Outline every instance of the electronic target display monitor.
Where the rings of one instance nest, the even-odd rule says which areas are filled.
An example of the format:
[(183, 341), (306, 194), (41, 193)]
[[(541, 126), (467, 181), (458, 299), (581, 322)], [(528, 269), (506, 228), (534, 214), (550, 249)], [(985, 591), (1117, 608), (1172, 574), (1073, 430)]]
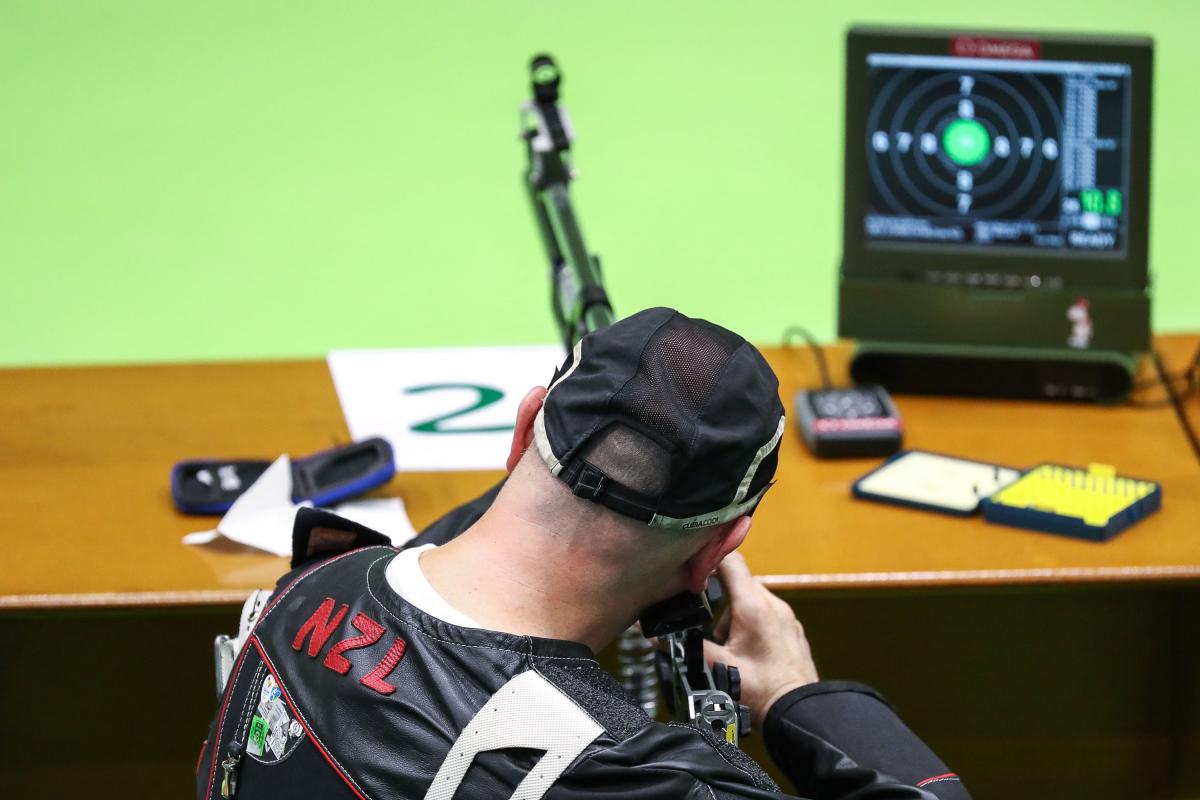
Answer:
[(856, 28), (848, 34), (844, 273), (1013, 288), (1088, 286), (1142, 287), (1146, 286), (1151, 42), (1135, 38), (1010, 35)]
[(863, 231), (871, 242), (901, 241), (1123, 252), (1126, 244), (1130, 127), (1130, 65), (1118, 63), (1012, 60), (898, 53), (870, 53), (867, 57), (869, 89), (865, 156), (869, 174), (869, 193)]

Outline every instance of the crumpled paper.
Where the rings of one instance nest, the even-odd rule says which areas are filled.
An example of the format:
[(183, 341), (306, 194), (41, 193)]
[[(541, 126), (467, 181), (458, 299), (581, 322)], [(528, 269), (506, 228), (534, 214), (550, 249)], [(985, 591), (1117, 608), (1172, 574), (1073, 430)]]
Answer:
[[(310, 502), (292, 503), (292, 472), (290, 458), (286, 454), (280, 456), (233, 504), (214, 529), (186, 534), (182, 539), (183, 544), (202, 545), (224, 538), (242, 545), (282, 556), (291, 555), (294, 518), (299, 508), (313, 506)], [(348, 501), (331, 508), (332, 512), (379, 532), (389, 537), (396, 546), (416, 536), (401, 499), (393, 497)]]

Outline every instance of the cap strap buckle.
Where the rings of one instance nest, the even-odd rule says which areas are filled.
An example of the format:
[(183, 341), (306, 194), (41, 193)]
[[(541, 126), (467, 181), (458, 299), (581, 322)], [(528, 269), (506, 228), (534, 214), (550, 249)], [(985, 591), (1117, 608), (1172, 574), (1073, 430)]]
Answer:
[(573, 494), (586, 499), (595, 500), (603, 493), (608, 477), (605, 473), (584, 462), (581, 470), (572, 487)]
[(654, 515), (655, 499), (629, 489), (599, 469), (584, 461), (576, 461), (558, 476), (570, 486), (574, 495), (590, 501), (599, 503), (618, 513), (649, 524)]

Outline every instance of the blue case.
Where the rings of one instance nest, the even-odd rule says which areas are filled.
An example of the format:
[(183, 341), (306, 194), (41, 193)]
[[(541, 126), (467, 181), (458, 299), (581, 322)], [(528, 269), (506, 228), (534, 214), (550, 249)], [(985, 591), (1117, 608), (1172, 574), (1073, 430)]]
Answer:
[[(308, 501), (317, 506), (333, 504), (366, 492), (390, 481), (395, 472), (392, 446), (383, 438), (375, 437), (313, 454), (292, 463), (293, 503)], [(183, 513), (197, 515), (224, 514), (240, 496), (273, 463), (265, 460), (232, 460), (207, 459), (181, 461), (174, 465), (171, 474), (171, 495), (176, 508)]]

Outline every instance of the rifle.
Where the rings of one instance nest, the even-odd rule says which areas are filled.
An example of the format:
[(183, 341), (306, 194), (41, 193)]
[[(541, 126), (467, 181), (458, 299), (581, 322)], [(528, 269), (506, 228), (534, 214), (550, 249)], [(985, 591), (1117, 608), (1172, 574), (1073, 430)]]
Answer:
[[(530, 64), (532, 99), (521, 104), (521, 131), (527, 147), (528, 163), (525, 180), (537, 227), (549, 262), (552, 312), (568, 352), (585, 334), (611, 325), (616, 319), (603, 284), (599, 258), (588, 250), (569, 198), (569, 184), (577, 175), (570, 163), (570, 147), (576, 135), (566, 110), (558, 103), (562, 74), (552, 57), (541, 53)], [(703, 657), (703, 639), (711, 634), (714, 601), (721, 597), (719, 583), (712, 577), (705, 595), (681, 593), (643, 612), (641, 626), (628, 629), (619, 643), (620, 676), (625, 689), (635, 696), (652, 717), (656, 711), (655, 678), (660, 685), (668, 712), (676, 719), (712, 729), (732, 744), (750, 733), (749, 708), (738, 703), (741, 681), (737, 668), (717, 663), (710, 669)], [(665, 645), (665, 652), (652, 650), (645, 637), (658, 637)]]
[(574, 129), (565, 109), (558, 104), (561, 75), (553, 59), (546, 55), (538, 55), (530, 63), (533, 99), (521, 105), (522, 135), (527, 145), (528, 167), (525, 178), (537, 225), (550, 265), (552, 311), (568, 351), (586, 333), (606, 327), (616, 320), (603, 286), (599, 258), (588, 251), (569, 197), (569, 184), (577, 176), (570, 162), (570, 145), (574, 138)]

